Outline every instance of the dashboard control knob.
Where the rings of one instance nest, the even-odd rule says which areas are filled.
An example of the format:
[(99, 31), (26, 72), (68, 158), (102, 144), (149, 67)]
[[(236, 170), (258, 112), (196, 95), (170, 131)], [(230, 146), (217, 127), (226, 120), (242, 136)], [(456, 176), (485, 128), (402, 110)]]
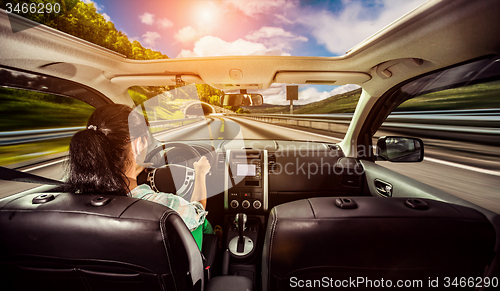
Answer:
[(256, 209), (260, 209), (262, 205), (262, 204), (259, 200), (255, 200), (253, 203), (253, 207)]
[(244, 200), (242, 203), (242, 207), (245, 209), (248, 209), (250, 206), (251, 205), (249, 201), (248, 200)]
[(233, 200), (230, 202), (230, 206), (234, 209), (238, 207), (239, 205), (238, 201), (237, 200)]

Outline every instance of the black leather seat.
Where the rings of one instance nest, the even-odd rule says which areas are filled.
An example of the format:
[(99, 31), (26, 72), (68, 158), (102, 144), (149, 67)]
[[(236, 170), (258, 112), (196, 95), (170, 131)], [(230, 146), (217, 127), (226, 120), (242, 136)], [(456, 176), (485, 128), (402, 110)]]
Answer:
[(82, 195), (59, 193), (53, 195), (55, 199), (46, 202), (51, 196), (35, 199), (39, 194), (0, 200), (0, 240), (1, 282), (1, 290), (203, 290), (205, 285), (202, 256), (192, 236), (179, 215), (174, 211), (162, 205), (134, 198), (105, 195)]
[(362, 278), (379, 281), (365, 284), (357, 285), (358, 289), (381, 289), (373, 284), (381, 284), (379, 279), (390, 280), (395, 285), (400, 280), (422, 279), (424, 289), (428, 288), (429, 277), (433, 279), (439, 277), (441, 289), (445, 277), (481, 277), (494, 257), (495, 232), (491, 224), (484, 215), (477, 211), (469, 208), (421, 198), (411, 207), (412, 201), (407, 205), (407, 198), (392, 198), (360, 197), (352, 198), (358, 206), (352, 209), (342, 209), (336, 206), (336, 198), (331, 198), (316, 198), (291, 202), (277, 206), (271, 212), (268, 224), (263, 254), (262, 276), (263, 290), (287, 290), (310, 284), (320, 287), (330, 284), (345, 284), (349, 278)]

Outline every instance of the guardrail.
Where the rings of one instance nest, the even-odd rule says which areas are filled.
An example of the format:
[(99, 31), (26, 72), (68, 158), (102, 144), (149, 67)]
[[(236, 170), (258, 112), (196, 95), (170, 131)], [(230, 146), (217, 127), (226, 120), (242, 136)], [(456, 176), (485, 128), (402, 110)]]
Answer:
[(200, 121), (204, 119), (205, 118), (199, 117), (201, 118), (189, 118), (172, 120), (152, 121), (148, 122), (150, 123), (151, 132), (153, 133), (157, 133), (157, 132), (169, 130), (174, 128), (178, 128), (185, 125)]
[[(48, 129), (30, 130), (16, 131), (0, 132), (0, 146), (24, 144), (40, 141), (71, 137), (78, 131), (85, 129), (85, 127), (68, 127), (66, 128), (58, 128)], [(185, 119), (154, 121), (149, 122), (153, 133), (160, 132), (186, 125), (198, 121), (203, 120), (203, 118), (187, 118)]]
[(73, 136), (76, 132), (80, 130), (85, 129), (85, 127), (69, 127), (67, 128), (55, 128), (51, 129), (29, 130), (18, 131), (0, 132), (0, 146), (13, 145), (29, 143), (46, 140), (56, 139), (69, 137)]
[[(496, 109), (487, 109), (483, 110), (464, 110), (442, 111), (435, 113), (434, 111), (420, 112), (400, 112), (389, 115), (385, 122), (383, 123), (382, 128), (387, 128), (412, 129), (438, 131), (487, 135), (500, 135), (500, 110)], [(260, 114), (230, 115), (266, 122), (283, 124), (316, 129), (345, 133), (351, 121), (353, 114), (349, 113), (343, 114)]]

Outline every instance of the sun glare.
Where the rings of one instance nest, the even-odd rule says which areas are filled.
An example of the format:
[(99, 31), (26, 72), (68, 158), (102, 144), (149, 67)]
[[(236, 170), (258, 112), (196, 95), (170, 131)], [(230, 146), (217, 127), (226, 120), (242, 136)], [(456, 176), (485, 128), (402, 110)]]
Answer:
[(214, 7), (213, 3), (204, 3), (204, 5), (200, 5), (198, 8), (197, 14), (198, 22), (205, 25), (213, 22), (216, 21), (216, 16), (217, 18), (216, 11), (216, 7)]
[(210, 10), (206, 10), (204, 9), (202, 10), (201, 10), (199, 15), (201, 20), (206, 21), (210, 21), (210, 19), (212, 15), (211, 11)]

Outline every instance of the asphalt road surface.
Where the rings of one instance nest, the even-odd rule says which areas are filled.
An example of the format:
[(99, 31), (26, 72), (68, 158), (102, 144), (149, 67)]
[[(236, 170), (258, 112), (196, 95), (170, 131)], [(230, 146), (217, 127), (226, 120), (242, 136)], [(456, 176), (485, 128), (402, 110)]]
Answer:
[[(500, 159), (498, 147), (448, 141), (424, 139), (425, 149), (425, 160), (420, 163), (404, 163), (376, 162), (381, 165), (402, 174), (500, 214)], [(241, 118), (218, 117), (167, 132), (156, 134), (156, 138), (166, 141), (172, 141), (208, 139), (263, 139), (286, 140), (321, 141), (335, 143), (340, 141), (343, 134), (323, 131), (280, 126)], [(29, 173), (56, 179), (62, 179), (64, 174), (64, 158), (20, 169)], [(1, 181), (2, 190), (1, 197), (9, 195), (38, 186), (35, 184)], [(391, 134), (387, 132), (378, 132), (378, 136)]]

